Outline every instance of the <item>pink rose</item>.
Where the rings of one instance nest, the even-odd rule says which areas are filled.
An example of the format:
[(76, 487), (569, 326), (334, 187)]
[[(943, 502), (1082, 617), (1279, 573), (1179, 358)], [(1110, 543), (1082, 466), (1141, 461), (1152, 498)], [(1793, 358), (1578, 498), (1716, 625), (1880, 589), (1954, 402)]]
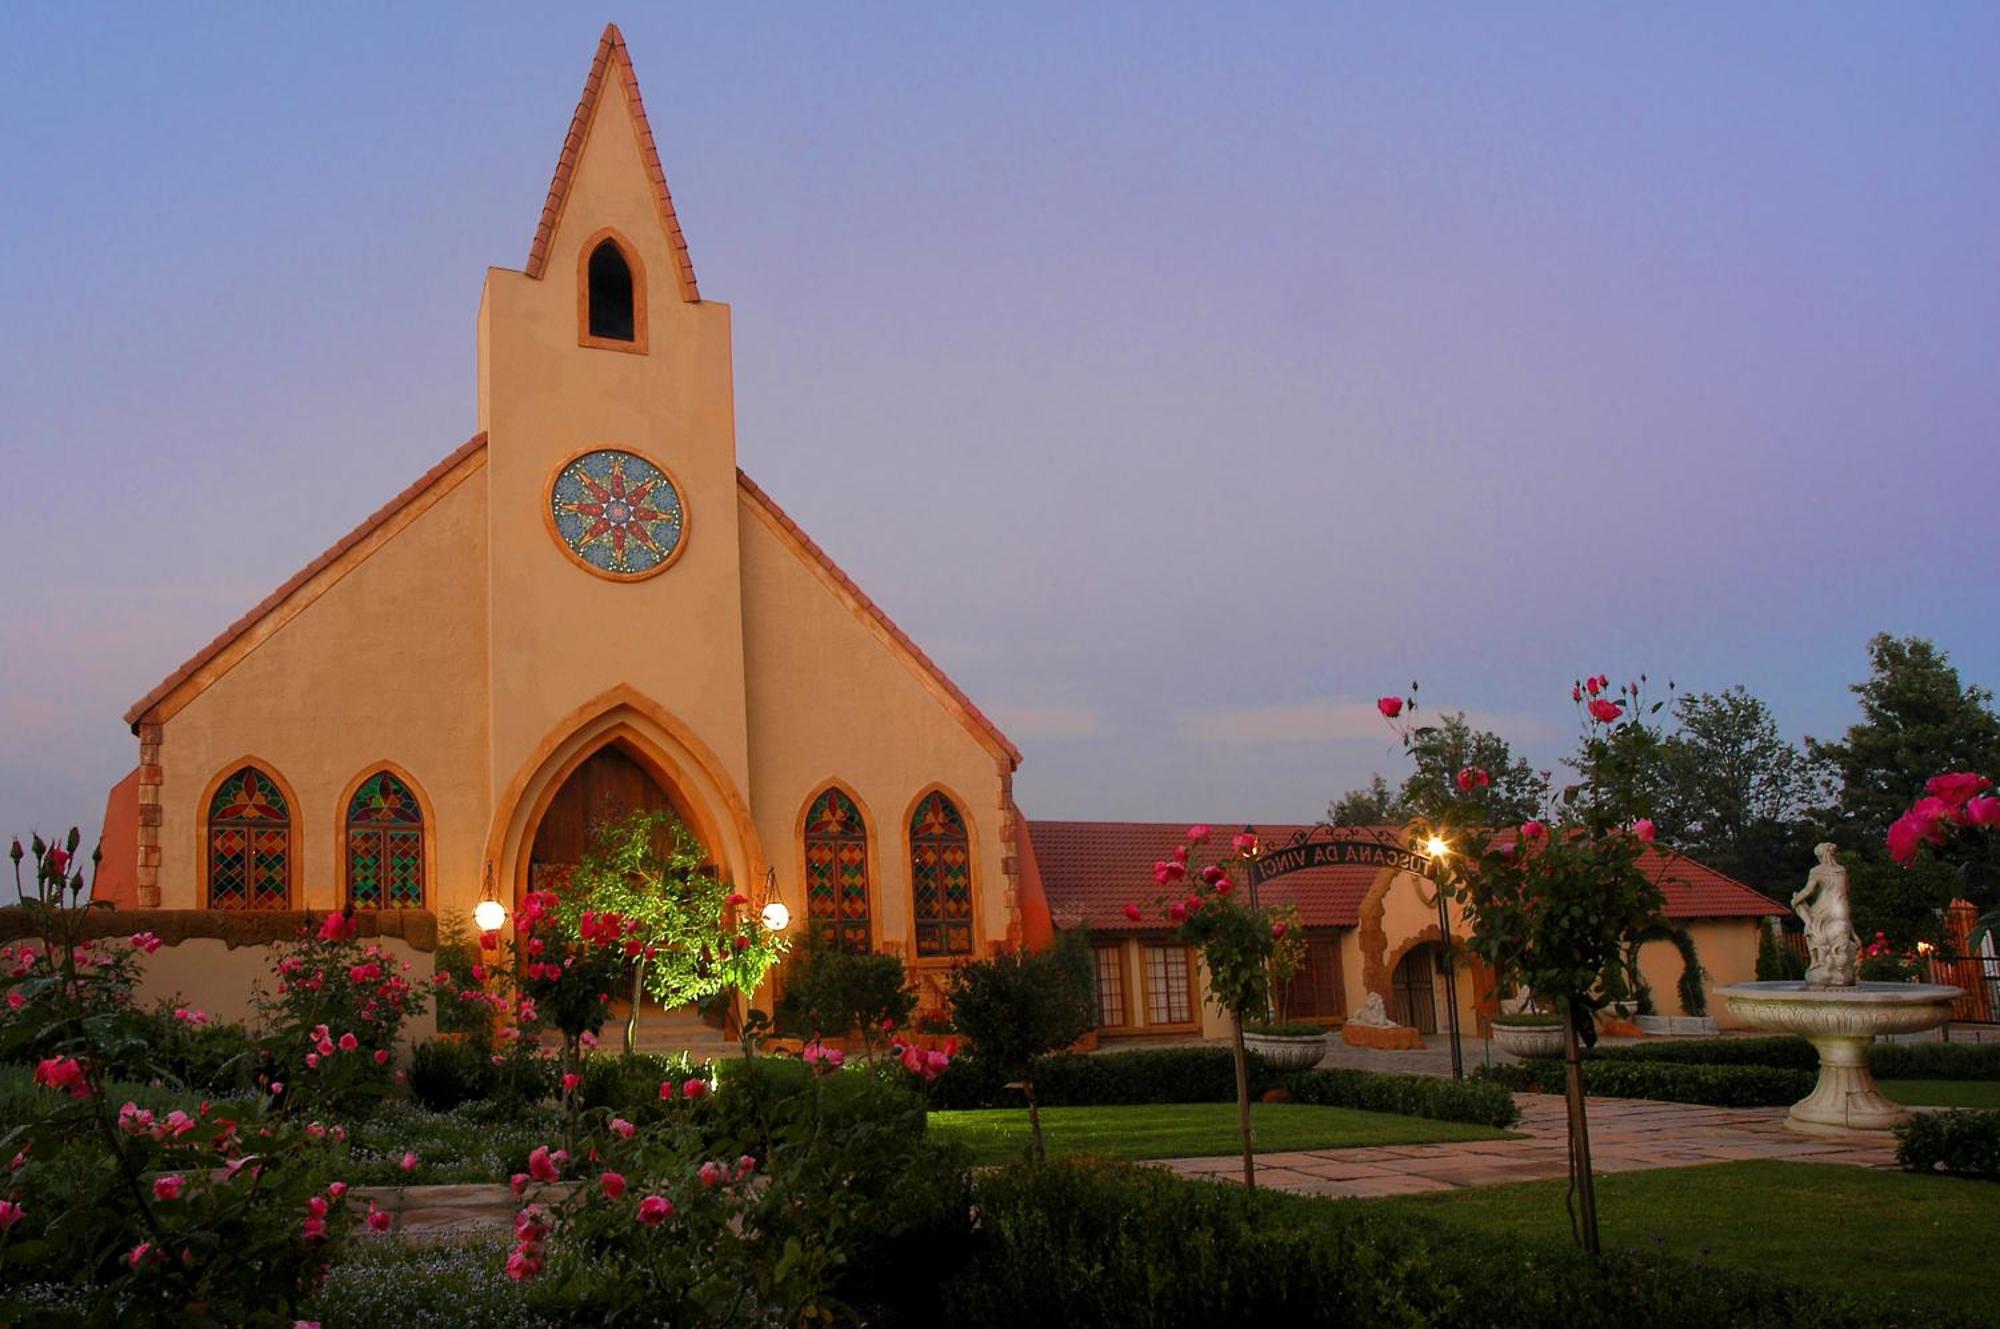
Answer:
[(612, 1171), (606, 1171), (600, 1178), (600, 1186), (603, 1193), (607, 1198), (615, 1200), (621, 1197), (626, 1188), (626, 1179), (622, 1174)]
[(83, 1099), (90, 1097), (90, 1091), (83, 1068), (74, 1057), (55, 1058), (51, 1057), (38, 1062), (32, 1078), (35, 1084), (67, 1092), (72, 1098)]
[(1185, 838), (1190, 845), (1199, 845), (1207, 843), (1212, 835), (1212, 828), (1205, 824), (1196, 824), (1188, 828)]
[(561, 1078), (562, 1087), (566, 1093), (573, 1092), (579, 1088), (582, 1082), (582, 1076), (575, 1072), (566, 1072)]
[(1288, 925), (1282, 921), (1272, 923), (1270, 931), (1273, 940), (1282, 940), (1288, 932)]
[(401, 1170), (407, 1173), (415, 1171), (419, 1165), (419, 1158), (416, 1152), (407, 1150), (400, 1161)]
[(509, 1185), (516, 1198), (522, 1196), (530, 1179), (526, 1173), (516, 1173), (511, 1175)]
[(1168, 915), (1173, 922), (1178, 923), (1185, 921), (1187, 914), (1187, 909), (1183, 902), (1177, 901), (1170, 904), (1168, 908)]
[(337, 1180), (330, 1183), (327, 1188), (327, 1194), (332, 1200), (337, 1201), (345, 1194), (349, 1187), (345, 1181)]
[(1135, 904), (1128, 903), (1123, 906), (1123, 913), (1129, 921), (1136, 923), (1142, 921), (1143, 915), (1139, 907)]
[(1957, 807), (1963, 805), (1972, 797), (1985, 792), (1993, 787), (1993, 780), (1973, 772), (1959, 772), (1938, 775), (1931, 778), (1925, 786), (1927, 792), (1945, 800), (1950, 806)]
[(560, 1178), (559, 1167), (552, 1161), (549, 1148), (545, 1146), (539, 1146), (531, 1153), (529, 1161), (529, 1172), (534, 1179), (544, 1182), (554, 1182)]
[(134, 948), (149, 954), (156, 952), (162, 944), (161, 940), (151, 931), (142, 931), (131, 936), (130, 943)]
[(1383, 717), (1391, 719), (1398, 718), (1402, 712), (1405, 704), (1402, 698), (1395, 696), (1385, 696), (1378, 699), (1376, 704), (1379, 711)]
[(659, 1087), (659, 1099), (663, 1101), (672, 1101), (676, 1096), (676, 1089), (671, 1081), (662, 1081)]
[(738, 1180), (747, 1176), (756, 1169), (757, 1164), (754, 1157), (746, 1154), (740, 1157), (737, 1164), (735, 1175)]
[(387, 1065), (390, 1059), (390, 1053), (385, 1049), (377, 1049), (373, 1054), (373, 1060), (378, 1065)]
[(703, 1163), (698, 1170), (698, 1177), (702, 1185), (708, 1189), (713, 1189), (725, 1179), (725, 1171), (721, 1164), (712, 1160)]
[(1593, 697), (1598, 696), (1604, 685), (1602, 680), (1596, 676), (1591, 676), (1586, 682), (1585, 686), (1589, 694)]
[(152, 1249), (152, 1242), (141, 1242), (130, 1253), (128, 1257), (128, 1264), (134, 1270), (138, 1269), (147, 1258), (149, 1253)]
[(1531, 819), (1521, 825), (1520, 834), (1523, 839), (1531, 841), (1545, 839), (1548, 834), (1546, 826), (1538, 820)]
[(318, 1217), (309, 1217), (301, 1223), (301, 1233), (304, 1240), (311, 1242), (325, 1239), (327, 1232), (327, 1225), (325, 1219)]
[(0, 1201), (0, 1233), (8, 1230), (23, 1219), (25, 1215), (25, 1211), (19, 1203), (11, 1201)]
[(1244, 833), (1238, 833), (1232, 839), (1231, 843), (1233, 851), (1239, 856), (1247, 856), (1253, 854), (1258, 848), (1258, 839), (1254, 834)]
[(183, 1177), (177, 1174), (156, 1178), (153, 1184), (154, 1199), (162, 1201), (175, 1201), (180, 1199), (185, 1182)]
[(613, 1118), (609, 1124), (610, 1130), (621, 1139), (630, 1140), (637, 1134), (637, 1127), (632, 1123), (622, 1118)]
[(385, 1233), (390, 1230), (392, 1223), (391, 1214), (381, 1211), (372, 1200), (364, 1222), (370, 1230), (379, 1233)]
[(681, 1090), (684, 1097), (690, 1100), (700, 1099), (708, 1092), (708, 1086), (706, 1080), (700, 1077), (691, 1077), (683, 1083)]
[(1656, 837), (1656, 825), (1651, 819), (1641, 818), (1634, 821), (1632, 828), (1634, 834), (1640, 841), (1650, 844), (1654, 842)]
[(341, 1052), (352, 1052), (357, 1050), (359, 1046), (358, 1038), (352, 1032), (342, 1033), (338, 1041), (338, 1046)]
[(1491, 783), (1490, 774), (1483, 768), (1469, 767), (1460, 770), (1455, 778), (1457, 785), (1462, 792), (1469, 793), (1476, 787), (1481, 788), (1489, 787)]
[(317, 1195), (306, 1198), (305, 1207), (310, 1218), (324, 1218), (329, 1210), (329, 1204), (326, 1198)]
[(1945, 839), (1944, 829), (1937, 819), (1925, 817), (1912, 810), (1893, 822), (1887, 834), (1887, 849), (1892, 859), (1900, 865), (1908, 866), (1916, 857), (1920, 844), (1926, 841), (1941, 845)]
[(1588, 706), (1589, 713), (1594, 720), (1601, 723), (1610, 724), (1623, 716), (1623, 706), (1602, 697), (1593, 697)]
[(1966, 824), (1970, 826), (1987, 828), (2000, 827), (2000, 797), (1985, 796), (1970, 799), (1965, 805), (1964, 812)]
[(331, 913), (326, 917), (318, 931), (318, 939), (325, 942), (340, 942), (352, 936), (354, 932), (354, 923), (343, 913)]
[(656, 1226), (673, 1216), (675, 1209), (670, 1200), (660, 1195), (650, 1195), (641, 1200), (635, 1215), (635, 1220), (648, 1226)]
[(506, 1262), (505, 1271), (509, 1279), (516, 1282), (523, 1282), (536, 1276), (542, 1268), (542, 1261), (533, 1245), (523, 1244), (510, 1254)]

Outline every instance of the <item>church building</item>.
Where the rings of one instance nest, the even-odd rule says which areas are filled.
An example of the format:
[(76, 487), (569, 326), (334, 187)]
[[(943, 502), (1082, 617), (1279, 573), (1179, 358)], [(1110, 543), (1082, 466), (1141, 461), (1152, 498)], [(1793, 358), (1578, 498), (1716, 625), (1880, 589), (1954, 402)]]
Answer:
[(477, 317), (477, 431), (139, 699), (124, 716), (139, 740), (139, 766), (111, 795), (100, 896), (129, 907), (219, 911), (420, 911), (465, 919), (483, 897), (514, 906), (547, 870), (576, 862), (593, 819), (635, 807), (671, 808), (697, 834), (720, 874), (761, 901), (769, 890), (852, 945), (900, 954), (920, 976), (1028, 936), (1017, 866), (1023, 829), (1010, 786), (1022, 754), (736, 462), (730, 307), (703, 298), (622, 36), (604, 31), (522, 269), (489, 269)]

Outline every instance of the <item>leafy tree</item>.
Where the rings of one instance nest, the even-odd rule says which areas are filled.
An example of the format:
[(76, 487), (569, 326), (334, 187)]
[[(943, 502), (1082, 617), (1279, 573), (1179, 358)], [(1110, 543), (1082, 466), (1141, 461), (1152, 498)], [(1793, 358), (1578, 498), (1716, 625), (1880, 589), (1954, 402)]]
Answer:
[(1435, 725), (1413, 729), (1409, 753), (1415, 768), (1401, 788), (1399, 802), (1404, 809), (1426, 806), (1457, 791), (1461, 773), (1478, 771), (1487, 778), (1482, 798), (1490, 816), (1502, 823), (1518, 822), (1533, 816), (1545, 800), (1548, 780), (1527, 761), (1514, 756), (1508, 742), (1496, 733), (1472, 727), (1462, 712), (1446, 714)]
[(629, 965), (632, 1008), (625, 1033), (626, 1053), (633, 1052), (641, 997), (648, 994), (664, 1007), (676, 1007), (731, 990), (751, 995), (789, 946), (785, 937), (762, 926), (747, 897), (705, 869), (706, 853), (690, 831), (676, 818), (662, 811), (637, 811), (619, 821), (598, 825), (569, 888), (561, 894), (556, 916), (571, 935), (603, 942), (615, 931)]
[(1023, 1088), (1029, 1111), (1035, 1162), (1045, 1161), (1045, 1150), (1033, 1080), (1035, 1059), (1073, 1044), (1093, 1027), (1094, 968), (1086, 934), (1077, 930), (1060, 933), (1054, 946), (1042, 951), (1014, 950), (961, 966), (954, 974), (951, 1002), (957, 1026), (972, 1040), (978, 1057), (996, 1064)]
[(1802, 750), (1782, 738), (1768, 706), (1739, 686), (1720, 692), (1680, 695), (1672, 711), (1678, 727), (1659, 744), (1662, 772), (1653, 814), (1661, 835), (1675, 847), (1709, 865), (1774, 894), (1787, 889), (1803, 863), (1809, 863), (1815, 834), (1806, 814), (1823, 793), (1816, 766)]
[(1839, 741), (1806, 741), (1813, 755), (1829, 763), (1839, 791), (1830, 815), (1844, 845), (1880, 859), (1887, 828), (1923, 791), (1926, 780), (1942, 771), (2000, 771), (2000, 717), (1992, 710), (1993, 693), (1986, 688), (1962, 683), (1947, 654), (1926, 639), (1879, 634), (1869, 642), (1870, 678), (1850, 688), (1860, 699), (1864, 718)]
[(1408, 811), (1399, 792), (1391, 789), (1383, 776), (1375, 774), (1366, 788), (1350, 790), (1329, 806), (1327, 817), (1330, 824), (1342, 827), (1399, 825), (1408, 819)]
[(1376, 773), (1367, 787), (1348, 791), (1329, 807), (1328, 822), (1341, 827), (1402, 825), (1427, 806), (1454, 798), (1461, 772), (1478, 771), (1486, 777), (1485, 802), (1500, 821), (1519, 821), (1533, 815), (1546, 794), (1547, 778), (1524, 759), (1515, 757), (1508, 741), (1493, 732), (1474, 728), (1462, 712), (1444, 715), (1437, 724), (1410, 729), (1408, 749), (1415, 770), (1393, 791), (1384, 777)]
[(918, 1000), (900, 960), (892, 955), (854, 952), (834, 944), (822, 930), (814, 928), (797, 956), (785, 969), (784, 993), (777, 1007), (777, 1026), (786, 1032), (809, 1038), (846, 1036), (859, 1031), (867, 1058), (872, 1062), (885, 1029), (906, 1024)]

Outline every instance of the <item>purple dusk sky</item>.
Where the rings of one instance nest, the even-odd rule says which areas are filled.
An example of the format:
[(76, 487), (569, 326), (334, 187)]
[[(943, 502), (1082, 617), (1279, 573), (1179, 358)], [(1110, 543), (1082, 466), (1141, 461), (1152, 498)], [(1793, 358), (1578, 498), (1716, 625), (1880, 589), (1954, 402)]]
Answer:
[(1794, 736), (1844, 728), (1872, 632), (1933, 636), (1971, 680), (2000, 684), (2000, 459), (2000, 8), (1991, 5), (1353, 6), (1130, 5), (633, 7), (624, 12), (484, 4), (400, 6), (7, 6), (0, 20), (0, 438), (8, 518), (0, 528), (0, 830), (98, 825), (105, 791), (136, 759), (119, 713), (204, 641), (472, 432), (475, 306), (486, 265), (520, 266), (602, 22), (617, 19), (631, 47), (704, 293), (733, 305), (741, 462), (1026, 749), (1017, 794), (1030, 817), (1301, 818), (1402, 757), (1369, 703), (1419, 677), (1431, 708), (1466, 707), (1546, 762), (1570, 743), (1569, 680), (1591, 670), (1757, 692)]

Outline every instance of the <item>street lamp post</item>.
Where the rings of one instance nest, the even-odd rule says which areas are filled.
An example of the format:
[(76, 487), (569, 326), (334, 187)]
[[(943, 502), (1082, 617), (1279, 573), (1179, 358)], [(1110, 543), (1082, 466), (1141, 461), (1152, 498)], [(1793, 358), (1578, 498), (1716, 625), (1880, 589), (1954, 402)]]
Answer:
[[(1464, 1077), (1461, 1031), (1457, 994), (1455, 968), (1452, 951), (1453, 942), (1448, 911), (1448, 895), (1443, 882), (1434, 878), (1432, 882), (1436, 898), (1447, 1004), (1447, 1015), (1453, 1078), (1461, 1081)], [(1432, 834), (1425, 847), (1432, 861), (1443, 859), (1449, 852), (1449, 844), (1439, 836)]]

